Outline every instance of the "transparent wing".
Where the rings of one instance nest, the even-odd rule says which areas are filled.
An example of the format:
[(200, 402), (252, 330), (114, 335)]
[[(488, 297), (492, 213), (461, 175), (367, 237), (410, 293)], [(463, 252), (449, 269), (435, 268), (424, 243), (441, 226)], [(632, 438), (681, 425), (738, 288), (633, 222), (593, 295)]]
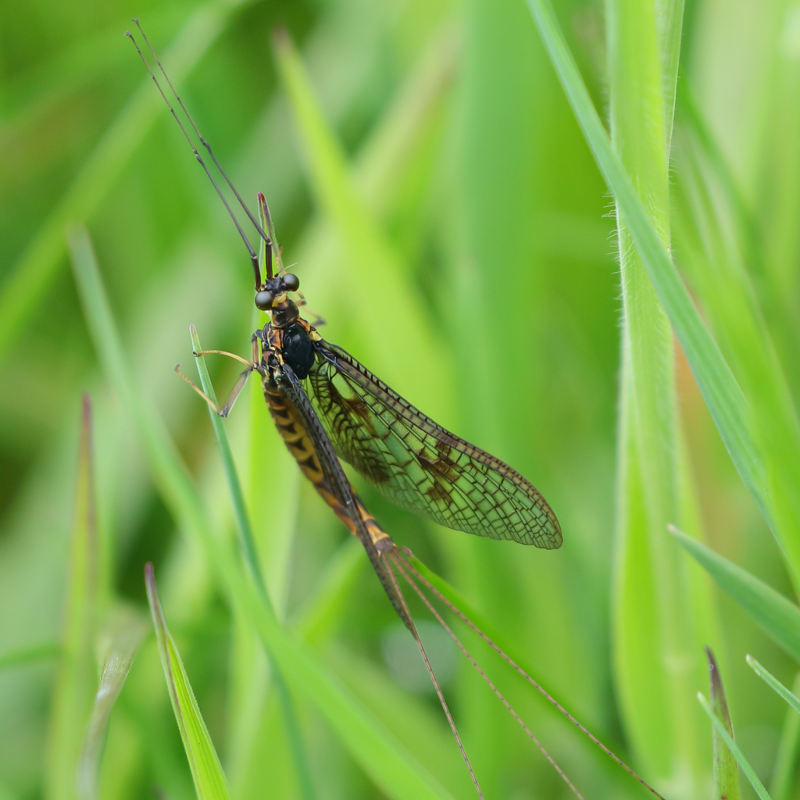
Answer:
[(448, 431), (405, 400), (341, 348), (323, 341), (316, 344), (317, 359), (308, 377), (309, 397), (338, 455), (350, 464), (394, 503), (448, 527), (488, 538), (510, 540), (547, 549), (560, 547), (562, 540), (560, 526), (554, 513), (537, 489), (518, 472), (500, 460)]

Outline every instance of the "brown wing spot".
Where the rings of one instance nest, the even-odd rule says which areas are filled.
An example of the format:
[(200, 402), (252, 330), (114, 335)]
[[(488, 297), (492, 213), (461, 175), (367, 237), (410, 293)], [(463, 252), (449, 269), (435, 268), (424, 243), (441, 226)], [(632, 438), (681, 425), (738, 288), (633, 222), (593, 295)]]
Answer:
[(434, 480), (431, 486), (427, 489), (425, 493), (430, 500), (436, 503), (450, 503), (452, 500), (451, 494), (447, 491), (439, 481)]
[(377, 458), (373, 457), (368, 460), (363, 458), (360, 462), (360, 466), (365, 476), (377, 484), (388, 482), (392, 476), (391, 472), (385, 464)]
[(330, 400), (332, 405), (336, 405), (344, 416), (339, 418), (334, 418), (334, 425), (339, 426), (347, 424), (345, 420), (354, 415), (360, 419), (362, 424), (367, 428), (371, 436), (377, 437), (377, 433), (374, 427), (371, 414), (368, 407), (360, 397), (344, 397), (338, 389), (330, 376), (326, 382)]
[(325, 384), (331, 402), (336, 404), (337, 406), (342, 407), (343, 403), (343, 398), (337, 387), (335, 385), (331, 377), (327, 377)]
[(417, 460), (422, 468), (433, 475), (449, 482), (454, 482), (458, 477), (458, 473), (455, 462), (446, 455), (441, 453), (438, 458), (430, 456), (424, 446), (417, 453)]
[(362, 399), (358, 397), (342, 398), (345, 408), (360, 418), (373, 437), (377, 437), (377, 433), (374, 427), (371, 413), (369, 409)]

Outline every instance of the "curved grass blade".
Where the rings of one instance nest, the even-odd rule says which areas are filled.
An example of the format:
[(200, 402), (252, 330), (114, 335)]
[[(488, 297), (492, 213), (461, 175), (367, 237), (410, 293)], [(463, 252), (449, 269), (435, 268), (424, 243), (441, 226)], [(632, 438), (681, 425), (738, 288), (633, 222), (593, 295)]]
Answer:
[(124, 685), (136, 654), (147, 633), (146, 621), (138, 615), (123, 613), (116, 619), (109, 643), (83, 743), (77, 774), (78, 796), (83, 800), (92, 800), (100, 797), (98, 786), (98, 774), (109, 721), (112, 709)]
[[(794, 785), (797, 757), (800, 746), (800, 716), (794, 708), (789, 707), (786, 712), (775, 757), (770, 786), (770, 792), (774, 800), (790, 800)], [(796, 697), (800, 697), (800, 675), (796, 675), (792, 694)]]
[[(691, 783), (684, 792), (697, 795), (707, 781), (708, 737), (692, 704), (692, 694), (704, 685), (701, 664), (694, 656), (710, 635), (697, 623), (712, 616), (706, 596), (692, 593), (689, 578), (664, 531), (667, 522), (689, 522), (694, 504), (690, 483), (680, 479), (685, 474), (676, 393), (674, 337), (668, 319), (634, 245), (628, 223), (617, 204), (616, 218), (623, 316), (617, 463), (617, 509), (613, 603), (613, 649), (616, 686), (628, 739), (650, 774)], [(670, 236), (669, 148), (674, 86), (680, 42), (681, 2), (663, 3), (662, 10), (672, 7), (672, 17), (662, 18), (654, 4), (611, 0), (605, 4), (609, 78), (609, 123), (613, 148), (646, 203), (647, 216), (666, 245)], [(686, 664), (684, 669), (668, 669), (666, 664)]]
[(745, 659), (749, 667), (771, 688), (793, 709), (800, 714), (800, 698), (792, 692), (759, 663), (755, 658), (748, 654)]
[[(737, 763), (731, 752), (714, 727), (712, 732), (714, 772), (714, 790), (718, 799), (722, 800), (740, 800), (741, 796), (739, 785)], [(722, 681), (716, 661), (710, 648), (706, 647), (706, 654), (709, 670), (711, 706), (714, 714), (724, 727), (729, 737), (733, 741), (734, 733)]]
[[(689, 362), (704, 399), (733, 463), (771, 528), (775, 529), (775, 520), (760, 445), (753, 437), (748, 407), (741, 389), (720, 350), (704, 323), (647, 213), (625, 169), (613, 148), (550, 6), (545, 0), (528, 0), (528, 5), (575, 115), (598, 166), (612, 192), (649, 276)], [(800, 577), (800, 553), (794, 553), (795, 546), (782, 531), (776, 531), (789, 555), (793, 574)]]
[[(257, 548), (242, 489), (237, 477), (233, 457), (222, 420), (209, 405), (209, 415), (218, 444), (240, 534), (245, 562), (256, 584), (263, 595), (265, 604), (275, 613), (260, 568)], [(217, 402), (214, 390), (203, 356), (195, 359), (202, 389), (211, 400)], [(190, 338), (193, 352), (198, 353), (202, 351), (196, 328), (190, 324)]]
[(47, 745), (46, 794), (49, 798), (72, 797), (75, 792), (82, 741), (77, 732), (84, 730), (91, 710), (96, 668), (94, 652), (97, 620), (98, 548), (94, 491), (91, 407), (89, 396), (84, 394), (76, 492), (75, 520), (70, 545), (66, 608), (59, 664), (55, 678)]
[(800, 609), (769, 586), (745, 570), (712, 551), (673, 526), (669, 526), (670, 532), (691, 556), (709, 573), (716, 583), (744, 608), (763, 629), (796, 660), (800, 661)]
[(784, 800), (790, 796), (800, 735), (800, 698), (797, 693), (800, 689), (800, 677), (795, 678), (795, 691), (793, 692), (776, 678), (754, 658), (748, 654), (745, 658), (746, 662), (761, 679), (786, 702), (788, 706), (786, 717), (776, 753), (771, 783), (771, 794), (778, 800)]
[[(214, 536), (202, 512), (202, 503), (190, 481), (161, 422), (147, 400), (138, 390), (126, 365), (126, 358), (116, 330), (89, 239), (85, 231), (75, 230), (70, 240), (75, 274), (88, 323), (105, 368), (125, 402), (129, 415), (139, 432), (156, 478), (156, 483), (167, 504), (187, 531), (195, 534), (206, 551), (214, 548)], [(298, 757), (297, 774), (303, 776), (308, 774), (305, 757)], [(286, 686), (278, 678), (276, 682), (277, 692), (287, 694)], [(289, 713), (290, 704), (288, 700), (281, 702), (281, 707)], [(267, 601), (267, 593), (262, 591), (262, 603)], [(291, 729), (295, 724), (287, 720), (287, 728)], [(209, 556), (213, 565), (217, 561), (213, 556)], [(272, 613), (271, 605), (266, 607)]]
[(152, 563), (148, 563), (145, 568), (145, 581), (148, 600), (155, 630), (162, 665), (174, 713), (191, 771), (197, 795), (202, 800), (224, 800), (230, 797), (222, 767), (203, 719), (186, 671), (175, 643), (168, 630), (158, 596)]
[(771, 784), (771, 793), (776, 800), (784, 800), (790, 797), (793, 780), (800, 733), (800, 677), (796, 677), (794, 685), (795, 691), (790, 690), (776, 678), (754, 658), (748, 654), (745, 658), (746, 662), (756, 674), (788, 704), (787, 712), (775, 758)]
[[(244, 559), (252, 578), (262, 597), (262, 601), (269, 610), (271, 616), (276, 615), (261, 571), (256, 543), (246, 506), (243, 492), (236, 473), (233, 457), (222, 420), (209, 405), (208, 411), (218, 444), (239, 530)], [(301, 768), (297, 770), (297, 776), (303, 797), (310, 798), (315, 796), (300, 734), (288, 696), (284, 689), (280, 688), (283, 681), (281, 676), (277, 674), (276, 679), (279, 685), (278, 700), (282, 708), (291, 750)], [(214, 389), (203, 357), (199, 357), (195, 359), (202, 388), (211, 400), (215, 401)], [(195, 326), (190, 325), (190, 336), (193, 352), (203, 352)]]
[(728, 748), (758, 796), (762, 800), (771, 800), (770, 796), (751, 766), (728, 731), (725, 724), (716, 714), (709, 703), (708, 699), (703, 694), (698, 692), (697, 697), (699, 703), (710, 719), (716, 733)]

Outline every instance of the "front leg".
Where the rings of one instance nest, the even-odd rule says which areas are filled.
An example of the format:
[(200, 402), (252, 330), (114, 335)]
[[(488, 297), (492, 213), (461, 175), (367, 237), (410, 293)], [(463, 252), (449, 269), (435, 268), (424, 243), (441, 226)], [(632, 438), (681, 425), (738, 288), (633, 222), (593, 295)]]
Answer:
[(251, 358), (249, 362), (244, 358), (236, 354), (215, 349), (205, 350), (192, 353), (197, 358), (208, 354), (220, 354), (238, 361), (247, 367), (239, 376), (225, 403), (220, 407), (199, 387), (181, 371), (179, 363), (175, 367), (175, 371), (181, 379), (188, 383), (195, 392), (204, 399), (219, 417), (227, 417), (252, 372), (260, 370), (260, 355), (259, 342), (263, 340), (263, 333), (260, 328), (251, 337)]

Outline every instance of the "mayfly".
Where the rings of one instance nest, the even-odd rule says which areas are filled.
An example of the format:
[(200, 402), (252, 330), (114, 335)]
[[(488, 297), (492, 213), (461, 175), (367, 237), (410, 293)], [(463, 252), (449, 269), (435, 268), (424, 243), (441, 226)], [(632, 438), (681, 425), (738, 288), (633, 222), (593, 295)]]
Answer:
[[(255, 280), (255, 306), (269, 314), (269, 321), (251, 335), (251, 359), (216, 349), (195, 354), (221, 353), (240, 361), (245, 367), (226, 402), (220, 407), (179, 371), (179, 375), (222, 417), (227, 416), (252, 372), (259, 373), (268, 409), (285, 444), (314, 488), (363, 546), (393, 608), (413, 636), (479, 797), (483, 796), (448, 707), (397, 582), (395, 570), (408, 582), (578, 797), (577, 791), (482, 671), (425, 596), (420, 583), (483, 637), (487, 638), (423, 577), (366, 508), (344, 473), (341, 458), (394, 503), (455, 530), (552, 550), (562, 546), (561, 528), (554, 512), (534, 485), (509, 465), (444, 428), (408, 402), (343, 349), (323, 339), (312, 323), (302, 317), (298, 276), (283, 270), (269, 209), (264, 194), (258, 193), (258, 218), (247, 206), (201, 134), (139, 24), (134, 20), (160, 73), (193, 132), (261, 240), (262, 258), (256, 251), (167, 94), (132, 35), (127, 33), (189, 145), (228, 213), (249, 254)], [(491, 646), (615, 761), (620, 761), (488, 638)]]

